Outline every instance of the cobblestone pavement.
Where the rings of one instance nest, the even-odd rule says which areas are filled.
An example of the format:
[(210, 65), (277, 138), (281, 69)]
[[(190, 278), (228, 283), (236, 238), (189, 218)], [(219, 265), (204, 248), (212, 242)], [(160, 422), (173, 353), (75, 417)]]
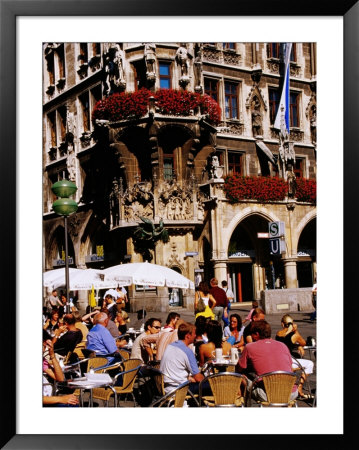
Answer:
[[(312, 322), (310, 319), (310, 314), (301, 312), (291, 312), (290, 314), (298, 325), (299, 332), (305, 339), (309, 336), (316, 338), (316, 321)], [(284, 313), (272, 314), (266, 315), (266, 320), (270, 323), (272, 330), (272, 338), (274, 338), (277, 332), (281, 327), (280, 320)], [(232, 304), (231, 311), (239, 314), (243, 319), (248, 313), (251, 308), (251, 303), (236, 303)], [(180, 314), (181, 318), (189, 322), (194, 323), (194, 312), (181, 308), (174, 308), (173, 310)], [(146, 311), (146, 319), (153, 317), (161, 319), (163, 325), (167, 319), (168, 312), (156, 312)], [(130, 322), (129, 326), (138, 329), (143, 321), (137, 319), (137, 313), (128, 313), (130, 318)], [(309, 387), (313, 393), (315, 393), (316, 387), (316, 364), (314, 367), (314, 373), (308, 377)], [(297, 400), (298, 407), (312, 407), (312, 400)], [(307, 359), (311, 359), (315, 362), (315, 354), (309, 354), (309, 351), (307, 350), (304, 357)], [(133, 406), (131, 401), (120, 401), (120, 407)], [(308, 392), (308, 386), (304, 385), (304, 392)]]

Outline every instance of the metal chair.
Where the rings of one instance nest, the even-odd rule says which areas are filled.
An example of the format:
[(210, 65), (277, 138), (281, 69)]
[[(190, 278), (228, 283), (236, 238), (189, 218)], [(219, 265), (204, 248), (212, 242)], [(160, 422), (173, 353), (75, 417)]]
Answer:
[(191, 396), (198, 407), (198, 403), (193, 395), (189, 390), (190, 381), (186, 381), (175, 388), (168, 393), (163, 395), (162, 397), (156, 400), (149, 406), (152, 407), (164, 407), (162, 406), (180, 408), (184, 406), (185, 400)]
[(297, 407), (296, 399), (291, 400), (292, 390), (293, 387), (298, 380), (297, 374), (293, 372), (279, 371), (274, 371), (256, 377), (251, 385), (248, 396), (249, 406), (252, 406), (252, 397), (254, 389), (258, 387), (262, 388), (267, 398), (266, 400), (255, 399), (256, 403), (263, 407), (263, 406), (270, 407)]
[[(120, 396), (124, 394), (127, 398), (128, 393), (131, 395), (135, 406), (136, 406), (136, 400), (133, 391), (133, 389), (137, 374), (143, 362), (139, 359), (128, 359), (117, 364), (117, 366), (124, 369), (116, 374), (113, 378), (113, 383), (110, 389), (104, 388), (94, 388), (92, 393), (93, 399), (97, 399), (106, 402), (107, 407), (109, 404), (109, 400), (114, 393), (113, 390), (116, 392), (117, 396), (118, 403), (116, 406), (116, 397), (114, 400), (114, 407), (119, 405)], [(119, 376), (122, 376), (122, 386), (116, 386), (116, 383)], [(114, 366), (110, 366), (102, 369), (103, 372), (107, 372), (113, 370)]]
[[(244, 407), (246, 402), (246, 388), (244, 390), (244, 397), (241, 392), (241, 386), (243, 382), (246, 387), (247, 384), (247, 379), (245, 375), (232, 372), (222, 372), (220, 373), (212, 374), (204, 378), (199, 385), (199, 402), (200, 406), (204, 405), (208, 407), (212, 406), (219, 407)], [(203, 395), (203, 384), (208, 381), (212, 392), (212, 396)]]

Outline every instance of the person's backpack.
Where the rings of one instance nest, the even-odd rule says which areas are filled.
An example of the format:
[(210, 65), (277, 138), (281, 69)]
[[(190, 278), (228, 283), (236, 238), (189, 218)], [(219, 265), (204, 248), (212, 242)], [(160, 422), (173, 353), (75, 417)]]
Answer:
[(199, 297), (199, 299), (197, 303), (196, 312), (196, 314), (202, 312), (204, 312), (206, 308), (206, 306), (202, 297)]

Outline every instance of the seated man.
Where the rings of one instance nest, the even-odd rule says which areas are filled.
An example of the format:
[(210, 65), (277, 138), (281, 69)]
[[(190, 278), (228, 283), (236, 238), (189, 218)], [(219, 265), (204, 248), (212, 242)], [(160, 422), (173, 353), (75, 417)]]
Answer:
[(55, 330), (55, 334), (52, 340), (54, 347), (55, 352), (62, 356), (66, 356), (68, 352), (72, 352), (78, 343), (82, 341), (83, 337), (82, 332), (76, 326), (76, 320), (73, 314), (64, 314), (63, 321), (64, 325)]
[(159, 332), (161, 328), (161, 320), (156, 318), (149, 318), (145, 323), (145, 331), (138, 336), (135, 340), (132, 347), (131, 352), (131, 358), (136, 358), (140, 359), (144, 362), (147, 362), (153, 360), (153, 347), (149, 345), (145, 347), (141, 345), (144, 337), (151, 334), (155, 334)]
[(191, 380), (190, 389), (192, 393), (198, 393), (198, 384), (204, 377), (200, 372), (193, 352), (188, 346), (193, 343), (196, 336), (196, 330), (194, 324), (184, 322), (178, 328), (178, 340), (167, 346), (161, 360), (160, 369), (164, 376), (164, 380), (165, 392), (167, 393), (188, 380)]
[[(263, 320), (255, 321), (251, 324), (251, 335), (253, 342), (247, 344), (244, 348), (242, 355), (237, 364), (236, 368), (236, 372), (245, 374), (248, 378), (248, 391), (252, 383), (251, 378), (270, 372), (277, 371), (281, 371), (292, 372), (292, 359), (289, 351), (286, 345), (271, 338), (271, 328), (269, 323)], [(266, 401), (267, 399), (264, 389), (259, 386), (253, 390), (252, 394), (254, 399), (259, 400)], [(298, 394), (296, 385), (294, 385), (292, 393), (291, 400), (295, 399)]]
[(106, 313), (100, 312), (94, 316), (93, 321), (94, 325), (89, 332), (87, 338), (87, 343), (86, 348), (95, 351), (99, 355), (113, 354), (115, 355), (107, 357), (109, 364), (111, 364), (114, 362), (123, 360), (118, 351), (118, 347), (128, 344), (126, 341), (122, 341), (116, 342), (116, 341), (106, 327), (108, 323), (109, 319)]
[(243, 334), (244, 344), (248, 343), (253, 342), (251, 334), (251, 326), (252, 322), (265, 320), (265, 314), (264, 310), (258, 307), (254, 309), (254, 310), (251, 317), (251, 321), (244, 329)]

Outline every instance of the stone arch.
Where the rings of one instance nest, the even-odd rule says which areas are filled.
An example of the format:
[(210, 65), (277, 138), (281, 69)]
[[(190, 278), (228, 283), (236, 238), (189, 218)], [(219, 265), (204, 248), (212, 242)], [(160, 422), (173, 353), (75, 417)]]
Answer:
[[(47, 235), (48, 236), (47, 245), (48, 250), (46, 254), (47, 256), (45, 266), (44, 268), (53, 269), (52, 260), (57, 259), (57, 254), (58, 246), (59, 242), (64, 241), (65, 237), (64, 236), (64, 226), (56, 223), (51, 227), (51, 229)], [(76, 266), (77, 256), (75, 252), (75, 247), (70, 234), (68, 232), (68, 243), (69, 255), (73, 257), (73, 265), (71, 266)]]
[[(227, 252), (230, 241), (234, 231), (241, 222), (252, 215), (257, 215), (263, 218), (269, 222), (276, 221), (280, 221), (279, 217), (275, 215), (272, 210), (269, 214), (267, 209), (258, 205), (248, 207), (243, 209), (239, 214), (234, 215), (228, 225), (223, 231), (222, 239), (223, 245)], [(228, 257), (228, 254), (225, 256)]]
[(312, 220), (316, 219), (317, 215), (316, 211), (311, 211), (304, 216), (298, 224), (294, 231), (293, 242), (293, 254), (296, 254), (298, 250), (298, 245), (300, 238), (301, 235), (304, 229)]

